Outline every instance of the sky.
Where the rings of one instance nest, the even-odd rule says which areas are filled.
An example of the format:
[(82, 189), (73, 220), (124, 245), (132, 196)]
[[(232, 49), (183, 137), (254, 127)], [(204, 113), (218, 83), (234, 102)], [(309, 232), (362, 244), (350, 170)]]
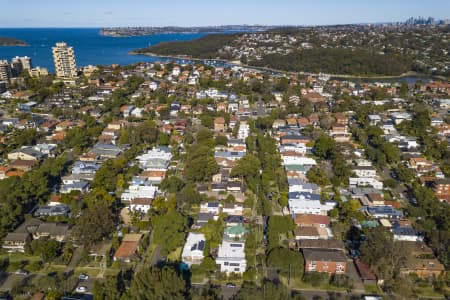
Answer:
[(92, 27), (127, 26), (197, 26), (251, 24), (268, 25), (321, 25), (402, 21), (410, 17), (431, 16), (437, 19), (445, 19), (450, 18), (450, 0), (292, 0), (140, 0), (21, 0), (0, 0), (0, 8), (2, 12), (0, 19), (0, 28), (21, 27)]

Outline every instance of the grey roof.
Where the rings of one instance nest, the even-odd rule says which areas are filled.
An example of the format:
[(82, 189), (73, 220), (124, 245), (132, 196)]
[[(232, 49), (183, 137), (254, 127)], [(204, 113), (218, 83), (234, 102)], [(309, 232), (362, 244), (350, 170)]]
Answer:
[(70, 225), (69, 224), (57, 223), (42, 223), (38, 228), (36, 231), (37, 234), (48, 234), (53, 236), (56, 235), (63, 235), (67, 234), (68, 230), (70, 229)]
[(24, 242), (29, 238), (30, 234), (28, 233), (18, 233), (14, 232), (12, 233), (8, 233), (6, 237), (5, 236), (4, 241), (12, 241), (16, 242), (16, 241), (20, 242)]
[(411, 227), (395, 227), (397, 228), (393, 228), (392, 230), (395, 235), (401, 235), (405, 236), (406, 235), (411, 236), (415, 236), (419, 235), (418, 231)]
[(35, 215), (40, 216), (64, 215), (68, 213), (69, 211), (69, 207), (66, 205), (58, 205), (54, 206), (41, 206), (36, 210)]
[(305, 260), (312, 261), (326, 261), (341, 262), (345, 262), (348, 260), (347, 259), (343, 252), (339, 250), (331, 249), (304, 249), (302, 250)]
[(31, 219), (26, 219), (20, 226), (16, 228), (15, 233), (31, 233), (31, 234), (35, 232), (39, 226), (39, 225), (43, 223), (43, 221), (35, 218), (29, 218)]
[(26, 146), (19, 149), (17, 149), (11, 152), (12, 153), (24, 153), (28, 155), (30, 155), (34, 157), (39, 160), (43, 158), (44, 156), (44, 154), (30, 146)]
[(243, 222), (243, 218), (242, 216), (234, 215), (228, 215), (225, 221), (227, 222), (225, 223), (241, 223)]
[(206, 222), (214, 218), (214, 214), (210, 213), (198, 213), (197, 218), (197, 222)]
[(403, 212), (396, 209), (390, 206), (372, 206), (366, 208), (368, 213), (372, 215), (388, 215), (397, 217), (401, 217), (403, 216)]

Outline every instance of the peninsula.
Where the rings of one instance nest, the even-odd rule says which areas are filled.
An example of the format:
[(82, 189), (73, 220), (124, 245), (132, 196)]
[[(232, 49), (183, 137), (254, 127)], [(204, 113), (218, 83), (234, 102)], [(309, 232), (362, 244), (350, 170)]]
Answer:
[(242, 64), (252, 66), (292, 72), (304, 72), (367, 76), (397, 76), (411, 71), (430, 75), (449, 76), (448, 57), (445, 53), (445, 42), (449, 37), (449, 25), (430, 25), (412, 26), (407, 23), (397, 23), (380, 26), (359, 24), (347, 25), (304, 27), (279, 27), (260, 32), (237, 32), (233, 34), (211, 34), (192, 41), (179, 41), (162, 43), (145, 48), (134, 50), (133, 54), (159, 55), (205, 59), (219, 59), (233, 61), (240, 60)]
[(0, 37), (0, 46), (27, 46), (29, 45), (25, 42), (21, 40), (13, 38), (5, 37)]
[(193, 27), (180, 27), (176, 26), (158, 27), (121, 27), (103, 28), (100, 30), (100, 34), (105, 36), (120, 37), (143, 36), (151, 35), (156, 34), (179, 34), (208, 33), (208, 34), (215, 33), (249, 32), (258, 32), (276, 28), (276, 26), (247, 25), (246, 25), (225, 25), (221, 26), (215, 26)]

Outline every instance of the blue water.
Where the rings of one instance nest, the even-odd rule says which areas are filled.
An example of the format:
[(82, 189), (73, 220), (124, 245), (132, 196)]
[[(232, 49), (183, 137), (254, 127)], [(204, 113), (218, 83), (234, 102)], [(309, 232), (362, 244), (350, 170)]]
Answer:
[(76, 59), (76, 63), (78, 67), (89, 65), (107, 65), (116, 64), (125, 65), (144, 61), (151, 62), (164, 60), (158, 57), (152, 57), (140, 55), (129, 55), (128, 52), (135, 49), (142, 48), (162, 42), (181, 40), (192, 40), (203, 36), (206, 34), (161, 34), (139, 37), (111, 37), (99, 35), (99, 28), (85, 28), (81, 29), (69, 28), (60, 29), (50, 28), (16, 29), (0, 29), (0, 37), (7, 37), (16, 38), (25, 41), (30, 46), (22, 47), (0, 47), (0, 59), (12, 60), (10, 59), (16, 56), (27, 56), (31, 57), (33, 66), (47, 67), (50, 71), (54, 71), (54, 68), (51, 48), (56, 42), (63, 41), (74, 48)]

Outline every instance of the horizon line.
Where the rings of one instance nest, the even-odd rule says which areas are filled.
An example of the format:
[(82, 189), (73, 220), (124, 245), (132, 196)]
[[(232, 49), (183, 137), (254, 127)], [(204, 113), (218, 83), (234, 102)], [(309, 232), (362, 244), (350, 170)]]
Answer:
[[(93, 29), (116, 28), (140, 28), (138, 27), (147, 28), (145, 27), (162, 28), (170, 27), (177, 28), (201, 28), (214, 27), (237, 26), (246, 26), (250, 27), (254, 26), (267, 27), (306, 27), (329, 26), (334, 26), (357, 25), (373, 25), (386, 24), (405, 23), (405, 21), (379, 21), (375, 22), (366, 22), (344, 23), (317, 24), (232, 24), (210, 25), (191, 25), (187, 26), (179, 25), (167, 25), (163, 26), (149, 25), (126, 25), (104, 26), (35, 26), (37, 27), (24, 26), (6, 27), (0, 26), (0, 29)], [(436, 20), (439, 21), (445, 21), (443, 20)]]

